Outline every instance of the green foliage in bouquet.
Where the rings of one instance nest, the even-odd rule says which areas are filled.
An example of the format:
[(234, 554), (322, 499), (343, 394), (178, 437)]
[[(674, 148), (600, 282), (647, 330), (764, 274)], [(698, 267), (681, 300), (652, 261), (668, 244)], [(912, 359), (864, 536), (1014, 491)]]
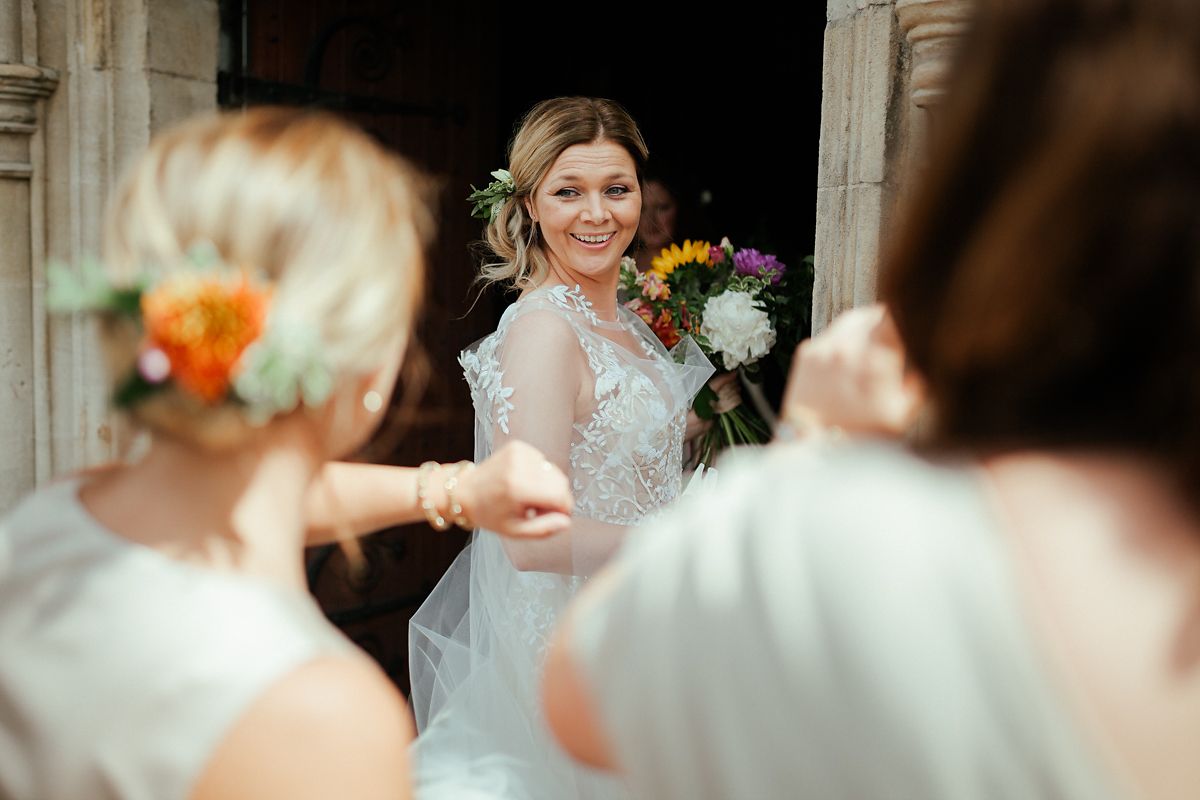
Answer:
[[(668, 349), (675, 346), (683, 336), (690, 335), (721, 370), (737, 372), (740, 380), (759, 381), (761, 361), (767, 356), (789, 359), (796, 344), (808, 334), (810, 321), (812, 258), (805, 259), (803, 268), (790, 270), (774, 256), (751, 248), (737, 250), (726, 238), (716, 247), (707, 242), (690, 240), (664, 248), (649, 270), (640, 274), (631, 258), (623, 261), (619, 282), (629, 298), (625, 305), (640, 316)], [(722, 409), (716, 392), (706, 385), (692, 405), (697, 415), (714, 423), (699, 444), (699, 459), (709, 464), (718, 450), (734, 445), (764, 443), (771, 435), (766, 421), (746, 404)]]

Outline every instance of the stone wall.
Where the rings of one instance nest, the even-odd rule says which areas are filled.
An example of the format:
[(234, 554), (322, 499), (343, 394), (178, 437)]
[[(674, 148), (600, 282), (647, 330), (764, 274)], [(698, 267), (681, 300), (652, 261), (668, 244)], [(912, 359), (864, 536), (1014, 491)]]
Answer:
[(813, 328), (816, 333), (841, 311), (875, 301), (878, 262), (894, 211), (917, 169), (928, 116), (943, 94), (948, 60), (968, 18), (972, 0), (828, 0), (824, 60), (821, 139), (819, 156)]
[(875, 273), (883, 232), (900, 187), (900, 174), (908, 152), (910, 117), (906, 86), (910, 53), (896, 18), (893, 0), (829, 0), (825, 42), (821, 132), (818, 173), (813, 330), (818, 332), (840, 311), (875, 299)]
[(45, 263), (48, 257), (71, 261), (98, 253), (104, 203), (124, 164), (145, 147), (153, 133), (197, 111), (215, 108), (219, 28), (217, 0), (10, 0), (0, 6), (0, 202), (6, 213), (0, 216), (0, 420), (0, 512), (47, 477), (112, 459), (122, 445), (107, 411), (107, 386), (91, 328), (83, 320), (48, 318), (44, 311)]

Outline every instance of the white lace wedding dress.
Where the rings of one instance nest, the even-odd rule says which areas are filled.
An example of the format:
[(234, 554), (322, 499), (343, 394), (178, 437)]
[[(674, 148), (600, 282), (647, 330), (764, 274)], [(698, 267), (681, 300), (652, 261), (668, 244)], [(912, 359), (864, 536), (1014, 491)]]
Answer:
[(476, 410), (476, 460), (482, 459), (510, 438), (531, 442), (568, 472), (576, 502), (564, 573), (517, 571), (495, 533), (479, 529), (410, 623), (411, 701), (420, 734), (413, 747), (416, 789), (420, 798), (547, 800), (622, 797), (625, 790), (618, 780), (578, 767), (559, 751), (544, 724), (538, 693), (544, 652), (556, 621), (587, 576), (609, 558), (632, 527), (673, 501), (680, 492), (685, 415), (692, 398), (714, 370), (690, 338), (669, 353), (636, 315), (621, 307), (615, 323), (600, 319), (580, 289), (554, 284), (526, 294), (504, 313), (497, 330), (460, 356)]

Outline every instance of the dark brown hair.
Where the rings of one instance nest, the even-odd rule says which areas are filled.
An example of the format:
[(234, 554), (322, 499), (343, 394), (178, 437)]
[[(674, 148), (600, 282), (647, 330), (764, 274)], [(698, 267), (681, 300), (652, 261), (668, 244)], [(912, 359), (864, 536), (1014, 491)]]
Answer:
[(1019, 447), (1114, 448), (1150, 455), (1200, 489), (1200, 249), (1200, 3), (1195, 0), (983, 0), (957, 65), (928, 174), (907, 212), (881, 273), (881, 291), (893, 314), (912, 364), (927, 380), (935, 414), (931, 445), (979, 451)]

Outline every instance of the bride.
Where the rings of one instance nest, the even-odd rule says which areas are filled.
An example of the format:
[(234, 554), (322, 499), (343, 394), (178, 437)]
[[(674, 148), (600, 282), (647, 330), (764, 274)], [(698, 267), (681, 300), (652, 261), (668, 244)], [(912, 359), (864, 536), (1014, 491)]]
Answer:
[(505, 312), (496, 330), (460, 356), (476, 411), (476, 459), (481, 459), (510, 440), (532, 443), (569, 476), (576, 501), (570, 529), (545, 539), (515, 542), (480, 528), (410, 623), (412, 704), (420, 734), (414, 745), (416, 787), (420, 797), (553, 799), (619, 797), (625, 792), (619, 782), (573, 765), (549, 738), (536, 693), (547, 642), (559, 614), (588, 577), (611, 556), (636, 525), (671, 502), (680, 491), (686, 413), (694, 394), (712, 374), (712, 367), (689, 338), (670, 354), (638, 317), (616, 303), (619, 263), (637, 231), (641, 208), (639, 176), (648, 152), (636, 124), (620, 106), (608, 100), (574, 97), (542, 101), (527, 113), (511, 145), (510, 171), (480, 195), (488, 220), (487, 241), (499, 261), (482, 268), (484, 281), (509, 283), (522, 294)]

